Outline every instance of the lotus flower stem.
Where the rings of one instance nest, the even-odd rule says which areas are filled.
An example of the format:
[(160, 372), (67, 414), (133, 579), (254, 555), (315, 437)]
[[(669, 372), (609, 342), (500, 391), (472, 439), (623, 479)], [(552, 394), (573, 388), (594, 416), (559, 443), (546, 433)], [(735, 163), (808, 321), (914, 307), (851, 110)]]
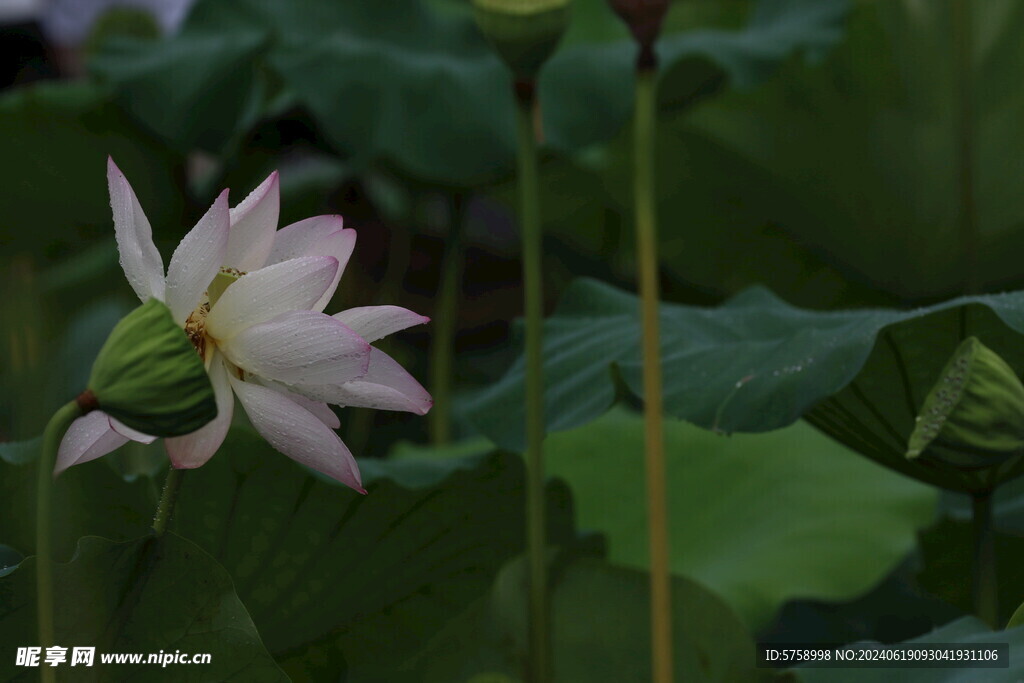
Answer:
[(999, 616), (993, 521), (992, 498), (991, 492), (972, 493), (972, 522), (974, 539), (973, 560), (973, 601), (976, 615), (991, 627), (997, 627)]
[(518, 81), (515, 88), (518, 143), (518, 162), (523, 271), (525, 298), (525, 352), (526, 366), (525, 391), (527, 483), (527, 543), (529, 566), (529, 605), (530, 681), (545, 682), (550, 679), (550, 659), (549, 614), (545, 549), (546, 539), (543, 450), (544, 422), (544, 398), (542, 360), (543, 316), (542, 249), (534, 110), (535, 90), (533, 81)]
[(152, 526), (153, 531), (158, 539), (165, 533), (176, 503), (185, 470), (171, 467), (168, 472), (161, 497), (155, 515)]
[(645, 430), (645, 459), (650, 557), (652, 652), (653, 680), (659, 683), (673, 681), (672, 625), (667, 508), (666, 477), (662, 419), (662, 382), (659, 335), (659, 295), (654, 174), (654, 162), (656, 110), (656, 73), (654, 68), (638, 67), (636, 76), (634, 134), (635, 156), (634, 184), (639, 278), (641, 301)]
[(449, 200), (449, 228), (441, 268), (441, 280), (438, 292), (436, 312), (433, 319), (434, 325), (433, 343), (431, 351), (431, 370), (433, 374), (431, 388), (434, 399), (434, 405), (431, 414), (431, 438), (434, 445), (442, 445), (451, 441), (451, 401), (453, 382), (453, 360), (460, 294), (463, 253), (462, 236), (464, 216), (464, 198), (456, 193)]
[[(64, 435), (74, 420), (87, 411), (78, 400), (73, 400), (56, 411), (45, 428), (37, 478), (37, 514), (36, 547), (37, 597), (39, 645), (44, 648), (54, 645), (54, 607), (52, 573), (52, 504), (53, 474), (59, 446)], [(42, 667), (43, 680), (53, 680), (52, 667)]]

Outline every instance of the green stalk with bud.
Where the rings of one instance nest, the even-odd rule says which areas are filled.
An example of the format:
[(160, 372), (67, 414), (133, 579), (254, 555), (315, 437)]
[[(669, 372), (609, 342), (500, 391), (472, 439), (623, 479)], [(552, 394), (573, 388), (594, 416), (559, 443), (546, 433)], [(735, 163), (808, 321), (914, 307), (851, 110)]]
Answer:
[(663, 427), (662, 386), (659, 323), (658, 242), (655, 203), (655, 151), (657, 58), (654, 47), (668, 8), (668, 0), (609, 0), (612, 8), (628, 26), (638, 45), (635, 74), (636, 80), (634, 114), (634, 196), (639, 288), (641, 303), (645, 432), (645, 460), (650, 568), (652, 658), (652, 679), (657, 683), (670, 683), (674, 676), (668, 517)]
[(967, 478), (971, 483), (974, 538), (973, 590), (976, 615), (994, 627), (998, 621), (998, 598), (992, 518), (992, 495), (999, 484), (1020, 474), (1024, 465), (1024, 386), (1011, 367), (997, 354), (973, 336), (963, 341), (943, 369), (936, 383), (925, 399), (908, 443), (907, 457), (924, 465)]
[(512, 72), (516, 114), (520, 212), (525, 310), (525, 347), (526, 369), (525, 385), (527, 488), (527, 548), (529, 571), (529, 681), (544, 683), (552, 678), (550, 619), (547, 583), (543, 447), (545, 422), (542, 361), (543, 324), (542, 239), (537, 164), (535, 111), (538, 72), (555, 49), (569, 22), (569, 0), (474, 0), (476, 20), (482, 32)]

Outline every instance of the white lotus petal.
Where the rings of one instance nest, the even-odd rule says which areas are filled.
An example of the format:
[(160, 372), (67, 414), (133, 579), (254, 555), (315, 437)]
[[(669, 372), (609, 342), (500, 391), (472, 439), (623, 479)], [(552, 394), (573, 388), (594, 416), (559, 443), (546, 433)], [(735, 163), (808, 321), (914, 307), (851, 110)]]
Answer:
[(168, 269), (166, 289), (166, 302), (176, 322), (183, 324), (195, 308), (223, 262), (226, 250), (230, 224), (227, 189), (220, 194), (211, 207), (179, 244), (172, 257)]
[(158, 437), (146, 434), (130, 427), (110, 416), (109, 420), (110, 426), (114, 431), (130, 440), (147, 445), (153, 443)]
[(59, 446), (54, 471), (54, 477), (73, 465), (90, 461), (109, 453), (128, 442), (128, 438), (117, 433), (111, 426), (108, 415), (100, 411), (93, 411), (75, 420), (65, 434)]
[(291, 392), (285, 385), (262, 377), (254, 376), (246, 380), (256, 382), (281, 393), (313, 414), (330, 429), (338, 429), (341, 425), (340, 420), (327, 403), (314, 400), (302, 395)]
[(356, 244), (356, 231), (343, 228), (343, 217), (325, 215), (304, 220), (282, 228), (275, 236), (274, 247), (266, 263), (271, 264), (303, 256), (323, 255), (336, 257), (339, 262), (339, 267), (331, 284), (317, 303), (312, 306), (312, 310), (323, 311), (332, 298)]
[(335, 233), (343, 230), (343, 218), (338, 215), (322, 215), (302, 220), (284, 227), (277, 231), (274, 236), (273, 246), (265, 265), (270, 265), (302, 256), (319, 255), (317, 248), (319, 243), (326, 238)]
[(254, 383), (242, 381), (229, 376), (232, 386), (255, 429), (276, 449), (291, 458), (363, 493), (358, 467), (353, 456), (338, 436), (314, 415), (281, 393)]
[(367, 341), (371, 343), (395, 332), (417, 325), (429, 322), (430, 318), (418, 314), (407, 309), (396, 306), (385, 305), (352, 308), (335, 314), (332, 316), (348, 326)]
[(231, 224), (226, 254), (223, 265), (247, 272), (261, 268), (265, 263), (274, 243), (274, 234), (277, 228), (280, 202), (278, 172), (274, 171), (236, 207), (230, 210), (230, 220)]
[(363, 376), (368, 369), (370, 348), (369, 344), (349, 328), (330, 316), (312, 311), (290, 311), (265, 322), (251, 326), (219, 344), (220, 349), (231, 362), (250, 373), (288, 384), (340, 384)]
[(269, 320), (284, 312), (308, 309), (319, 300), (332, 281), (338, 267), (338, 259), (328, 256), (298, 258), (272, 265), (244, 275), (226, 289), (209, 314), (206, 320), (206, 332), (219, 341), (226, 340), (250, 326)]
[(215, 351), (212, 357), (208, 372), (214, 392), (217, 408), (217, 417), (196, 431), (184, 436), (165, 438), (164, 442), (169, 457), (174, 467), (181, 469), (190, 469), (199, 467), (207, 462), (223, 443), (230, 427), (233, 415), (234, 399), (223, 357)]
[(362, 378), (339, 385), (292, 385), (291, 389), (312, 398), (340, 406), (359, 407), (383, 410), (410, 412), (422, 415), (428, 413), (433, 404), (432, 397), (400, 364), (379, 349), (372, 348), (370, 354), (370, 364), (367, 372)]
[(144, 302), (152, 297), (164, 301), (165, 285), (162, 257), (153, 242), (151, 226), (129, 182), (112, 159), (108, 157), (107, 177), (116, 238), (121, 266), (129, 283), (139, 298)]

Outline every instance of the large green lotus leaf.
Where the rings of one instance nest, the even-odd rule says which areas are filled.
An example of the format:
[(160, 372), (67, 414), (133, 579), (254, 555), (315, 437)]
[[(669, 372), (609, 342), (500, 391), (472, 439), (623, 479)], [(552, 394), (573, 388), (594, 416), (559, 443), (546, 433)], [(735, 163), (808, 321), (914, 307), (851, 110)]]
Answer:
[[(557, 564), (552, 572), (551, 598), (554, 681), (569, 683), (650, 680), (650, 602), (649, 581), (647, 573), (614, 565), (595, 558), (584, 557)], [(505, 567), (495, 581), (492, 590), (436, 637), (417, 662), (417, 680), (426, 683), (478, 680), (520, 680), (527, 646), (526, 587), (525, 564), (520, 558)], [(732, 683), (770, 679), (769, 672), (755, 669), (753, 640), (737, 617), (719, 597), (696, 582), (680, 577), (672, 578), (673, 631), (676, 680), (700, 683), (716, 681)]]
[[(113, 470), (106, 458), (67, 469), (54, 483), (53, 544), (55, 558), (61, 562), (70, 558), (80, 537), (87, 535), (100, 535), (119, 541), (136, 538), (150, 527), (159, 494), (150, 480), (140, 478), (128, 483)], [(34, 554), (35, 544), (37, 459), (41, 440), (35, 439), (0, 449), (0, 542), (11, 546), (26, 555)]]
[[(799, 597), (835, 601), (852, 599), (870, 589), (916, 546), (916, 531), (933, 521), (937, 493), (929, 487), (873, 465), (802, 423), (766, 434), (723, 437), (681, 422), (670, 422), (664, 431), (668, 471), (671, 564), (673, 571), (693, 578), (722, 596), (753, 629), (762, 628), (782, 603)], [(580, 527), (606, 533), (612, 562), (639, 568), (649, 566), (643, 456), (643, 418), (623, 410), (615, 410), (585, 427), (550, 436), (546, 443), (546, 471), (567, 481), (572, 489)]]
[[(361, 461), (366, 496), (314, 477), (245, 430), (233, 430), (223, 448), (209, 463), (185, 477), (173, 526), (220, 560), (233, 576), (238, 594), (249, 609), (267, 646), (295, 680), (336, 680), (346, 666), (350, 680), (393, 680), (404, 664), (445, 623), (486, 591), (502, 562), (523, 550), (523, 465), (518, 455), (477, 455), (434, 461)], [(571, 536), (568, 504), (563, 491), (556, 492), (550, 507), (553, 541)]]
[[(1024, 95), (1013, 85), (1024, 75), (1024, 5), (1008, 0), (968, 2), (974, 30), (969, 82), (974, 113), (973, 131), (968, 142), (973, 168), (973, 229), (978, 265), (968, 274), (958, 160), (960, 96), (955, 79), (954, 21), (951, 0), (860, 2), (850, 21), (847, 41), (818, 69), (792, 63), (766, 86), (747, 93), (733, 92), (697, 108), (677, 125), (679, 130), (704, 141), (686, 157), (688, 172), (677, 178), (663, 173), (659, 180), (668, 205), (674, 192), (679, 198), (674, 208), (662, 209), (666, 230), (677, 225), (704, 226), (703, 218), (721, 211), (724, 198), (734, 197), (728, 212), (739, 216), (732, 225), (743, 225), (737, 241), (770, 227), (778, 242), (794, 243), (824, 258), (856, 286), (867, 283), (907, 300), (932, 300), (961, 293), (972, 278), (979, 290), (1003, 290), (1023, 282), (1017, 256), (1024, 247), (1024, 205), (1017, 180), (1024, 157), (1024, 136), (1018, 123), (1024, 115)], [(683, 273), (710, 255), (696, 249), (678, 252), (675, 266)], [(715, 179), (702, 193), (678, 193), (690, 177)], [(744, 269), (741, 263), (724, 271)], [(782, 271), (786, 262), (773, 261)]]
[[(421, 180), (467, 186), (498, 177), (511, 168), (514, 158), (511, 92), (507, 73), (479, 34), (468, 11), (441, 11), (427, 0), (396, 0), (386, 3), (344, 3), (327, 0), (300, 0), (286, 4), (257, 0), (227, 3), (205, 0), (197, 4), (179, 35), (161, 42), (123, 41), (113, 44), (94, 61), (94, 70), (113, 84), (128, 107), (157, 132), (183, 147), (210, 140), (221, 150), (236, 134), (227, 121), (233, 116), (244, 126), (247, 103), (259, 100), (265, 82), (273, 81), (310, 110), (332, 146), (358, 163), (384, 161)], [(840, 38), (847, 0), (762, 0), (740, 30), (710, 29), (665, 35), (660, 47), (665, 67), (663, 99), (668, 106), (710, 83), (715, 87), (728, 79), (745, 86), (762, 79), (781, 59), (799, 49), (817, 53)], [(564, 46), (551, 61), (541, 80), (545, 138), (555, 148), (576, 149), (608, 138), (624, 125), (631, 111), (632, 69), (636, 49), (622, 25), (601, 0), (579, 0), (573, 10), (578, 16)], [(181, 91), (181, 70), (197, 74), (187, 91)], [(242, 73), (223, 87), (224, 74)], [(210, 117), (195, 116), (196, 106)]]
[[(58, 668), (58, 675), (76, 680), (123, 681), (134, 679), (160, 681), (288, 681), (264, 646), (225, 569), (194, 543), (169, 533), (160, 540), (150, 536), (120, 543), (97, 537), (83, 537), (71, 562), (54, 566), (55, 644), (70, 648), (74, 646), (96, 647), (95, 665), (77, 676), (68, 662)], [(16, 570), (0, 577), (0, 640), (3, 644), (0, 660), (0, 677), (9, 681), (37, 680), (38, 668), (15, 667), (15, 647), (37, 643), (35, 557), (24, 560)], [(209, 665), (101, 665), (99, 656), (104, 653), (141, 653), (176, 652), (211, 654)]]
[(0, 249), (5, 256), (28, 252), (37, 262), (71, 253), (88, 242), (102, 236), (113, 242), (113, 229), (106, 183), (106, 157), (112, 156), (129, 177), (155, 228), (177, 223), (182, 201), (174, 192), (173, 166), (178, 159), (150, 135), (139, 130), (100, 89), (87, 83), (45, 83), (6, 92), (0, 99), (0, 128), (5, 132), (0, 141), (0, 154), (6, 161), (0, 176), (0, 215)]
[(796, 681), (807, 683), (884, 683), (897, 680), (903, 683), (972, 683), (982, 681), (986, 683), (1018, 683), (1024, 664), (1024, 626), (1004, 631), (992, 631), (981, 621), (973, 617), (964, 617), (922, 636), (905, 642), (916, 644), (950, 644), (955, 647), (982, 647), (986, 644), (1006, 642), (1009, 646), (1009, 660), (1007, 668), (875, 668), (859, 667), (837, 668), (799, 668), (790, 670), (796, 677)]
[[(807, 413), (812, 423), (859, 452), (913, 477), (955, 490), (969, 490), (978, 483), (972, 477), (945, 472), (905, 458), (906, 444), (921, 403), (938, 377), (941, 368), (963, 338), (972, 334), (998, 353), (1020, 374), (1024, 373), (1024, 293), (965, 297), (929, 307), (906, 311), (877, 309), (819, 312), (792, 307), (763, 288), (751, 288), (716, 308), (663, 304), (661, 311), (665, 412), (718, 432), (761, 432), (788, 425)], [(568, 288), (558, 309), (544, 324), (545, 422), (550, 433), (586, 424), (606, 411), (615, 400), (618, 376), (635, 395), (641, 395), (639, 303), (635, 296), (593, 280), (579, 280)], [(469, 416), (482, 432), (504, 448), (523, 449), (523, 361), (521, 356), (500, 381), (479, 393), (469, 409)]]

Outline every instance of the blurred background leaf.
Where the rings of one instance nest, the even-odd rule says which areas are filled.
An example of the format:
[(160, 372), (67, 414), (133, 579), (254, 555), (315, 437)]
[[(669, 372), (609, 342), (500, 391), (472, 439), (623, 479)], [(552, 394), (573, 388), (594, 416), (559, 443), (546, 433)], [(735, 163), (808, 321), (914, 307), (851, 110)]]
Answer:
[[(802, 423), (766, 434), (721, 437), (679, 421), (666, 424), (671, 558), (673, 572), (691, 577), (721, 596), (753, 630), (763, 627), (782, 603), (798, 597), (837, 601), (851, 599), (871, 589), (915, 548), (917, 530), (932, 523), (937, 495), (931, 488), (875, 466)], [(610, 562), (645, 569), (649, 563), (642, 462), (643, 422), (641, 416), (618, 409), (585, 427), (551, 436), (546, 443), (548, 473), (565, 479), (572, 489), (581, 528), (598, 530), (608, 535)]]

